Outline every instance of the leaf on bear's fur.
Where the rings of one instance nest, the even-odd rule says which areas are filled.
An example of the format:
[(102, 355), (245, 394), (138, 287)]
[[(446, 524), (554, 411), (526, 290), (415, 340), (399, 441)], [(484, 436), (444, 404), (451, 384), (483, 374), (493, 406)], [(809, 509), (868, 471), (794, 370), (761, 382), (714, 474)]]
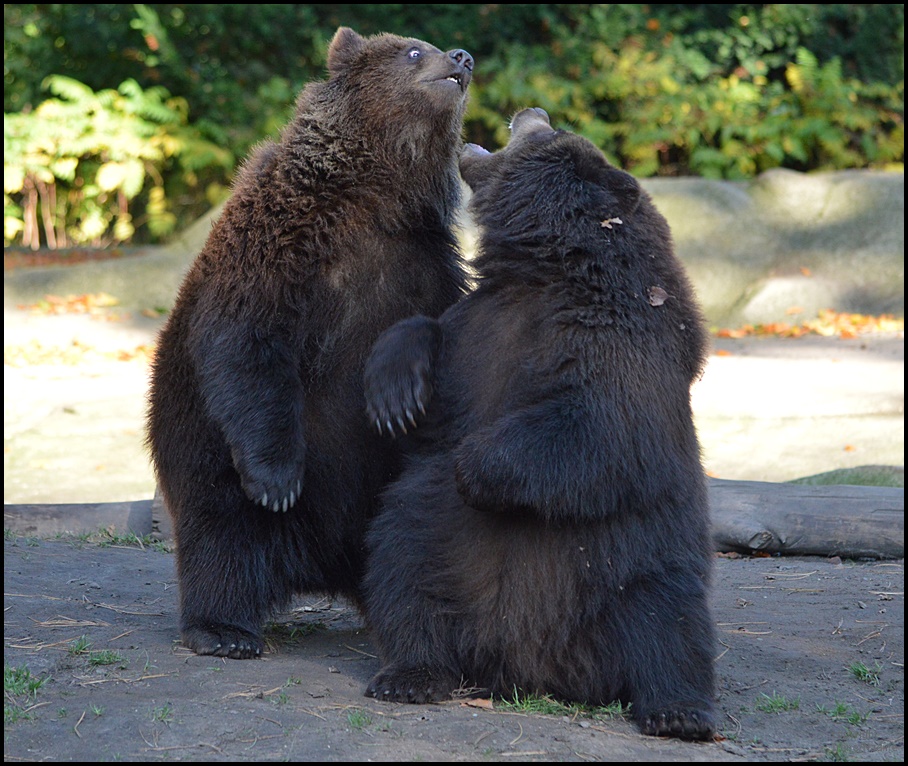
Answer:
[(658, 286), (651, 286), (648, 291), (648, 299), (650, 304), (655, 307), (664, 304), (667, 299), (671, 296), (662, 288)]
[(620, 218), (616, 217), (612, 218), (608, 218), (600, 222), (601, 227), (611, 229), (613, 228), (612, 224), (622, 224), (623, 222)]

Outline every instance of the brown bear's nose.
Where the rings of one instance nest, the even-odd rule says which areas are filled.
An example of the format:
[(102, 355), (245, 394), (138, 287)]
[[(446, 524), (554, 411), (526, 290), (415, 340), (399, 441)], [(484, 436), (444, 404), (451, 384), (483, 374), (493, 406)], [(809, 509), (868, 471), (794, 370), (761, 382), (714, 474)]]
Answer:
[(463, 49), (457, 49), (448, 52), (448, 54), (453, 61), (467, 70), (472, 72), (474, 65), (474, 61), (471, 55)]

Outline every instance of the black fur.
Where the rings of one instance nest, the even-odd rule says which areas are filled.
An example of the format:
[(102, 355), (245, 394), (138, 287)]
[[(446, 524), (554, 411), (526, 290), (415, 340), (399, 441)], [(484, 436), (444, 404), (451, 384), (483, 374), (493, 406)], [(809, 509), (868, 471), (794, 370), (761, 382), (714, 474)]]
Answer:
[(299, 592), (324, 591), (360, 599), (366, 523), (377, 511), (380, 488), (397, 473), (398, 455), (369, 428), (363, 409), (363, 362), (379, 331), (416, 312), (437, 316), (461, 296), (467, 284), (451, 225), (460, 199), (457, 160), (472, 59), (462, 50), (443, 52), (425, 42), (389, 35), (366, 38), (342, 27), (329, 45), (327, 81), (309, 85), (299, 96), (296, 114), (278, 142), (261, 147), (240, 173), (232, 195), (182, 286), (174, 309), (160, 336), (151, 384), (148, 439), (160, 487), (174, 521), (181, 604), (180, 626), (184, 644), (198, 653), (248, 658), (262, 653), (262, 622)]
[(482, 230), (478, 289), (435, 320), (422, 316), (403, 321), (380, 337), (366, 365), (369, 414), (386, 429), (422, 405), (427, 415), (407, 437), (407, 468), (385, 493), (383, 511), (368, 534), (371, 553), (366, 579), (367, 615), (385, 665), (368, 686), (367, 696), (419, 703), (449, 697), (461, 684), (508, 696), (516, 689), (594, 704), (623, 700), (645, 733), (703, 739), (714, 734), (714, 628), (707, 602), (712, 560), (706, 484), (690, 406), (690, 388), (706, 361), (707, 338), (696, 298), (673, 249), (668, 225), (633, 177), (611, 166), (594, 146), (577, 135), (552, 130), (543, 111), (531, 108), (514, 117), (510, 145), (494, 155), (469, 144), (461, 155), (461, 173), (473, 190), (471, 209)]

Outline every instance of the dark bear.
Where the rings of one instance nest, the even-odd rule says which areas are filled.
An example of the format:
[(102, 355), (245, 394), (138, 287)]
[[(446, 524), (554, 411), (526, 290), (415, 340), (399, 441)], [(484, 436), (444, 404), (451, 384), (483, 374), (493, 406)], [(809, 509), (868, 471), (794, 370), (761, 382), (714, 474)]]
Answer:
[[(515, 689), (595, 705), (621, 700), (645, 733), (703, 740), (714, 735), (714, 627), (708, 603), (712, 556), (707, 487), (690, 405), (690, 388), (704, 366), (708, 345), (702, 314), (682, 265), (675, 256), (668, 224), (633, 177), (609, 164), (594, 144), (572, 133), (552, 129), (545, 111), (528, 108), (514, 117), (508, 146), (494, 154), (468, 143), (461, 156), (460, 172), (474, 193), (469, 207), (481, 231), (477, 289), (435, 320), (420, 315), (398, 323), (380, 337), (365, 367), (369, 418), (406, 442), (406, 468), (385, 492), (382, 512), (370, 528), (366, 615), (384, 663), (365, 693), (376, 698), (417, 703), (447, 698), (468, 687), (510, 697)], [(396, 424), (412, 419), (419, 425), (405, 436)]]
[(444, 52), (423, 41), (385, 34), (367, 38), (341, 27), (329, 45), (326, 81), (311, 83), (299, 95), (295, 115), (278, 140), (261, 147), (241, 170), (224, 210), (182, 284), (174, 308), (159, 338), (149, 394), (148, 440), (160, 489), (173, 519), (180, 598), (180, 628), (184, 645), (198, 653), (250, 659), (261, 654), (263, 622), (301, 593), (322, 592), (358, 599), (365, 562), (364, 537), (368, 520), (378, 511), (380, 490), (398, 471), (399, 455), (371, 429), (364, 412), (363, 363), (379, 332), (415, 312), (437, 317), (463, 294), (467, 282), (453, 227), (460, 200), (459, 158), (462, 124), (474, 60), (462, 49)]

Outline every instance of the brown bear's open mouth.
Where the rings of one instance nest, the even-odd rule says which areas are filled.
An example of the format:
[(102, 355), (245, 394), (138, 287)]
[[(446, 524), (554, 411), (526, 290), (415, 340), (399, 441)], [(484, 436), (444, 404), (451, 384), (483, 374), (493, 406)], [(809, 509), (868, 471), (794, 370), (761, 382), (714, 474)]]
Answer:
[(462, 92), (464, 91), (469, 80), (465, 78), (464, 72), (453, 72), (453, 73), (433, 79), (427, 82), (450, 82), (456, 84)]

